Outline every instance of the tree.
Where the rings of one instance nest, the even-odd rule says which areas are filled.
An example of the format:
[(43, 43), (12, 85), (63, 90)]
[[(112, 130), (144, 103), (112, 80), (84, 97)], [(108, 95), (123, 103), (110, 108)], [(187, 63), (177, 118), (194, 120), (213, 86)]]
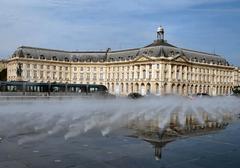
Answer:
[(232, 90), (234, 94), (240, 95), (240, 85), (236, 86), (234, 86)]
[(7, 69), (2, 69), (4, 70), (0, 71), (0, 81), (6, 81), (7, 79)]

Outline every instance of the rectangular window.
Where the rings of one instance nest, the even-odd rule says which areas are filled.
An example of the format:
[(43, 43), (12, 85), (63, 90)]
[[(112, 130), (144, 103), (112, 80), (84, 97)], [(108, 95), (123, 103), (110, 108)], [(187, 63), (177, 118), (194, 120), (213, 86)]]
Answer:
[(43, 76), (43, 71), (40, 71), (40, 77), (42, 80)]
[(72, 79), (77, 80), (77, 73), (74, 73), (74, 78)]
[(55, 79), (57, 79), (56, 72), (53, 72), (53, 79), (57, 80)]
[(30, 78), (30, 70), (27, 70), (27, 78)]
[(152, 79), (152, 72), (149, 72), (149, 79)]
[(156, 78), (159, 79), (159, 71), (157, 71), (156, 74)]
[(97, 74), (95, 72), (93, 75), (93, 80), (96, 80), (97, 78)]
[(59, 72), (59, 79), (62, 79), (62, 72)]
[[(90, 80), (90, 73), (87, 73), (87, 77), (86, 80)], [(88, 66), (88, 68), (89, 68), (89, 67)]]
[(103, 80), (103, 73), (100, 73), (100, 80)]
[(69, 76), (68, 75), (70, 74), (66, 73), (65, 74), (65, 79), (68, 80), (69, 80)]
[(82, 73), (80, 73), (80, 80), (83, 80), (84, 78), (84, 74)]
[(34, 70), (34, 78), (37, 78), (37, 72), (38, 71)]

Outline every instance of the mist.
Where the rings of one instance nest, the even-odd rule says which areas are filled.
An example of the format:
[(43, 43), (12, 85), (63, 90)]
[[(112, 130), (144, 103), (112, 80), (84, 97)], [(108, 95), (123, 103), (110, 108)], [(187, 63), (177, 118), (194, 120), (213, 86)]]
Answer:
[(132, 122), (138, 120), (142, 124), (153, 121), (158, 125), (159, 129), (164, 129), (169, 122), (174, 114), (178, 114), (177, 121), (183, 128), (186, 125), (186, 116), (193, 116), (200, 123), (204, 123), (206, 114), (210, 120), (220, 122), (227, 116), (233, 119), (239, 117), (240, 111), (240, 98), (230, 97), (224, 97), (188, 99), (180, 97), (147, 97), (135, 100), (126, 98), (106, 99), (69, 98), (55, 99), (57, 98), (49, 99), (21, 100), (1, 100), (0, 105), (0, 138), (5, 138), (18, 137), (18, 144), (22, 144), (30, 142), (37, 141), (56, 134), (62, 133), (64, 139), (67, 140), (85, 133), (96, 128), (104, 136), (116, 130), (127, 126)]

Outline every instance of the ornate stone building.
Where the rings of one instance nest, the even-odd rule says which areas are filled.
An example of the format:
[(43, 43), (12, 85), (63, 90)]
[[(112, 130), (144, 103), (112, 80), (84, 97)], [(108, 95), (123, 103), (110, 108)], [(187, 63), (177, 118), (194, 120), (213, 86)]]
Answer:
[(17, 49), (8, 61), (8, 81), (14, 81), (18, 80), (36, 82), (49, 82), (72, 83), (95, 84), (102, 84), (108, 87), (110, 93), (121, 95), (125, 95), (132, 92), (138, 92), (142, 94), (166, 94), (170, 93), (184, 95), (202, 92), (208, 93), (211, 95), (223, 95), (230, 94), (233, 86), (240, 84), (240, 72), (239, 68), (230, 65), (224, 58), (219, 55), (179, 48), (164, 41), (164, 31), (161, 26), (157, 32), (157, 39), (151, 44), (141, 48), (113, 51), (109, 49), (106, 51), (90, 51), (86, 52), (72, 51), (66, 51), (38, 48), (22, 46)]

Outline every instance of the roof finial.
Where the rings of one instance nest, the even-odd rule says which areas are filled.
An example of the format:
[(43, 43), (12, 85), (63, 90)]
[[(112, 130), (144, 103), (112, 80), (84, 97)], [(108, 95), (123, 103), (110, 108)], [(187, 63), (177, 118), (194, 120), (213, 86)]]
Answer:
[(158, 26), (157, 33), (157, 40), (165, 41), (164, 40), (164, 29), (161, 25), (159, 28)]

